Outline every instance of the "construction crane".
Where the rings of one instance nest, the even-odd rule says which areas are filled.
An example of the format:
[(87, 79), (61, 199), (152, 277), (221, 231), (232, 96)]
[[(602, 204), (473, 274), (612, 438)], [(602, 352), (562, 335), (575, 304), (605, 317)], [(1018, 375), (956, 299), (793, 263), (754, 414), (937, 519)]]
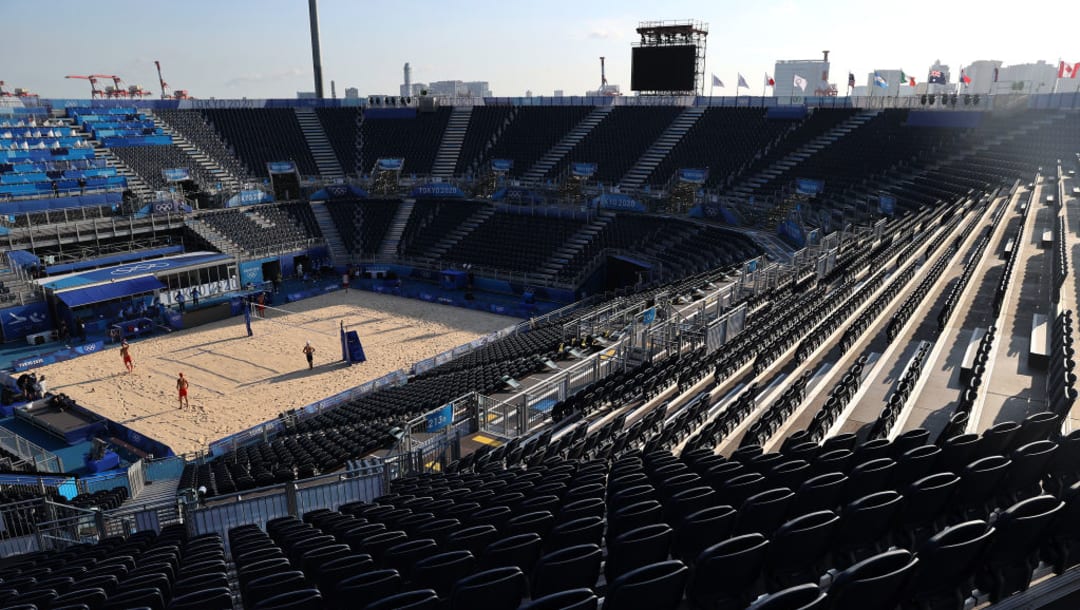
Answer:
[(130, 85), (127, 89), (126, 93), (127, 97), (132, 98), (136, 98), (145, 97), (153, 95), (152, 91), (144, 89), (139, 85)]
[(160, 62), (157, 60), (154, 61), (157, 70), (161, 92), (161, 99), (175, 99), (179, 100), (184, 99), (191, 99), (188, 94), (187, 90), (176, 90), (171, 95), (168, 93), (169, 89), (168, 83), (164, 81), (161, 70)]
[(96, 87), (98, 77), (95, 75), (69, 75), (64, 77), (67, 79), (80, 79), (89, 81), (92, 93), (92, 99), (95, 98), (103, 97), (104, 93)]
[(127, 92), (123, 85), (123, 81), (119, 76), (113, 75), (108, 75), (96, 74), (92, 77), (100, 79), (110, 79), (114, 83), (112, 87), (106, 87), (104, 93), (104, 97), (114, 98), (127, 97)]

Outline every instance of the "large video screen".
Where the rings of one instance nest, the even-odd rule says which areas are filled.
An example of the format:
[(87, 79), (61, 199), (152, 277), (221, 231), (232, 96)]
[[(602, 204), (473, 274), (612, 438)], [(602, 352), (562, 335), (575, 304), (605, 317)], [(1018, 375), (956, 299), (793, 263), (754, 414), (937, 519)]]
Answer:
[(695, 87), (695, 67), (696, 49), (692, 44), (681, 46), (655, 47), (633, 47), (632, 54), (631, 90), (636, 91), (693, 91)]

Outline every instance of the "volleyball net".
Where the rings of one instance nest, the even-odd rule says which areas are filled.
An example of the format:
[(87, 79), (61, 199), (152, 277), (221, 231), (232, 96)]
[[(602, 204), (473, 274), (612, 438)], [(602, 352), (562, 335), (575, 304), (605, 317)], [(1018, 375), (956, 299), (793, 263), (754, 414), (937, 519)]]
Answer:
[(366, 358), (357, 332), (346, 328), (342, 318), (321, 316), (309, 313), (295, 312), (255, 302), (249, 302), (244, 315), (248, 336), (253, 336), (255, 327), (260, 326), (271, 329), (292, 330), (299, 330), (306, 334), (310, 333), (335, 340), (341, 347), (342, 360), (351, 363), (365, 362)]

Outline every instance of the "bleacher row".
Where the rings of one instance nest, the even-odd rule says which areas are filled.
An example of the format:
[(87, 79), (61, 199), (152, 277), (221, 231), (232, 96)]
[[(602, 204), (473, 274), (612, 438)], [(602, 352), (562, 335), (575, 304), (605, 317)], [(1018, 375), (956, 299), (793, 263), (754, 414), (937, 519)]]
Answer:
[(224, 610), (233, 608), (227, 575), (226, 557), (221, 537), (213, 535), (189, 537), (183, 525), (170, 525), (157, 532), (144, 530), (124, 538), (118, 536), (104, 539), (96, 544), (78, 544), (59, 551), (44, 551), (8, 558), (3, 561), (0, 582), (0, 603), (3, 607), (22, 610), (61, 609), (129, 610), (146, 608), (153, 610)]
[(283, 250), (308, 248), (323, 237), (310, 205), (305, 202), (290, 202), (221, 210), (201, 214), (198, 218), (250, 254), (278, 249)]
[(110, 191), (118, 191), (126, 186), (126, 180), (96, 155), (93, 146), (71, 126), (58, 119), (51, 118), (41, 109), (27, 109), (26, 113), (0, 118), (0, 201), (4, 201), (4, 214), (11, 214), (84, 205)]

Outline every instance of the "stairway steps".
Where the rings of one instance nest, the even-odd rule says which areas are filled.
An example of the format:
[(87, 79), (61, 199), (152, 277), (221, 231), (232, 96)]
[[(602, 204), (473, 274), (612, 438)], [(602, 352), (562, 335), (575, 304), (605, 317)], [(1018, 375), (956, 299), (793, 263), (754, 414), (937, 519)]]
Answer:
[(459, 228), (449, 232), (441, 239), (429, 248), (422, 256), (431, 259), (440, 257), (489, 218), (495, 213), (494, 206), (481, 206), (469, 218), (461, 224)]
[(415, 204), (415, 199), (405, 199), (399, 206), (390, 227), (384, 237), (377, 252), (378, 260), (388, 260), (396, 257), (402, 233), (407, 225)]
[(349, 253), (324, 201), (310, 201), (313, 214), (327, 244), (331, 259), (336, 265), (344, 265), (351, 262)]
[(188, 156), (194, 160), (199, 167), (206, 171), (222, 184), (223, 188), (228, 191), (239, 191), (242, 186), (241, 179), (229, 172), (211, 157), (203, 152), (180, 133), (175, 130), (165, 121), (156, 115), (151, 110), (147, 109), (148, 114), (157, 126), (161, 128), (164, 133), (172, 138), (174, 144)]
[(536, 162), (522, 177), (522, 181), (526, 183), (539, 183), (547, 173), (566, 156), (568, 152), (582, 140), (613, 110), (614, 106), (603, 106), (595, 108), (572, 129), (555, 145)]
[(472, 106), (455, 106), (451, 113), (432, 167), (432, 175), (438, 178), (448, 179), (453, 176), (471, 117), (472, 111)]
[(336, 179), (345, 179), (345, 172), (331, 146), (317, 114), (313, 108), (303, 107), (294, 108), (296, 117), (320, 175), (325, 178)]
[(705, 112), (705, 108), (699, 107), (689, 107), (684, 110), (665, 130), (649, 148), (622, 177), (619, 182), (619, 188), (635, 189), (640, 187), (657, 166), (669, 155), (671, 151), (689, 132)]

